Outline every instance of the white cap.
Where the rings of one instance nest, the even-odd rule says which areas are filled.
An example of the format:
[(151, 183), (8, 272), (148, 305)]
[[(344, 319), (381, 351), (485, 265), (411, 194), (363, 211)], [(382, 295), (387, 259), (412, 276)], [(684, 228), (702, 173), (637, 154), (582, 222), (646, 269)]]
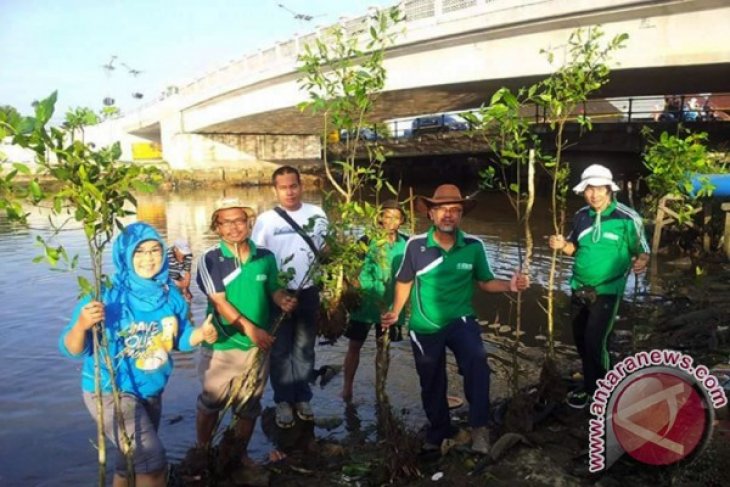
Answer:
[(181, 238), (174, 241), (173, 246), (177, 249), (184, 255), (191, 255), (192, 251), (187, 240), (182, 238)]
[(582, 194), (585, 190), (587, 186), (610, 186), (611, 190), (615, 192), (621, 189), (614, 183), (612, 174), (610, 170), (604, 166), (597, 164), (593, 164), (584, 170), (581, 176), (581, 182), (573, 188), (573, 191), (578, 194)]

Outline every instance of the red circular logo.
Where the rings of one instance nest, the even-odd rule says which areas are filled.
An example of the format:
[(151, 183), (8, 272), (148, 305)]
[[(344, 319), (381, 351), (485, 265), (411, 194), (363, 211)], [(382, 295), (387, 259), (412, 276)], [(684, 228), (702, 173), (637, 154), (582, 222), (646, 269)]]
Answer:
[(664, 372), (652, 372), (640, 376), (634, 379), (621, 391), (612, 408), (612, 422), (616, 438), (623, 450), (640, 462), (655, 465), (668, 465), (683, 459), (690, 455), (699, 445), (708, 424), (705, 401), (695, 388), (692, 383), (677, 375)]

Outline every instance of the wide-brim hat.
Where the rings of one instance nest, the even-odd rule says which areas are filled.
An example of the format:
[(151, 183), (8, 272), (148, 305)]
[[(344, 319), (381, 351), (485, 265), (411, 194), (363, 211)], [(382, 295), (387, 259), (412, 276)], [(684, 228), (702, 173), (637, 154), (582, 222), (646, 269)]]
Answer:
[(582, 194), (588, 186), (609, 186), (613, 192), (620, 190), (619, 186), (614, 182), (612, 172), (604, 166), (597, 164), (593, 164), (584, 170), (582, 174), (580, 183), (573, 188), (573, 191), (578, 194)]
[(406, 219), (406, 214), (402, 207), (398, 201), (394, 199), (387, 199), (381, 203), (380, 208), (381, 206), (381, 212), (388, 209), (395, 209), (399, 211), (401, 215), (404, 220)]
[(238, 197), (225, 197), (217, 200), (214, 206), (214, 210), (211, 216), (211, 228), (215, 228), (217, 219), (218, 212), (227, 209), (239, 208), (243, 210), (247, 217), (250, 226), (256, 218), (256, 212), (252, 207), (244, 205)]
[(417, 195), (415, 198), (415, 208), (420, 213), (427, 213), (430, 208), (445, 204), (461, 204), (463, 208), (463, 214), (465, 215), (475, 208), (477, 200), (462, 197), (460, 190), (457, 186), (450, 184), (445, 184), (437, 187), (432, 197)]

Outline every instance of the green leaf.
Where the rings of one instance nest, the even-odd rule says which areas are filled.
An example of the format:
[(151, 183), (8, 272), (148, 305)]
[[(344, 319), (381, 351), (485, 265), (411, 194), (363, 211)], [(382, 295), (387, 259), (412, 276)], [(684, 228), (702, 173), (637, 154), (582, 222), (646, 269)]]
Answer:
[(32, 174), (30, 169), (27, 165), (20, 163), (13, 163), (12, 166), (19, 172), (26, 175)]
[(82, 276), (77, 276), (77, 280), (80, 291), (80, 295), (83, 296), (94, 295), (94, 289), (90, 282), (86, 278)]
[(34, 202), (39, 202), (43, 197), (43, 193), (41, 188), (37, 180), (32, 180), (29, 184), (29, 190)]

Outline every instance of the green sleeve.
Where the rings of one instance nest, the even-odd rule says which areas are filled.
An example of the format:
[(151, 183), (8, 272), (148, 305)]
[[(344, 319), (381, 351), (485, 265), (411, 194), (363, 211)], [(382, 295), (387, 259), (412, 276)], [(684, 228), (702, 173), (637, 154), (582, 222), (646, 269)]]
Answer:
[(272, 294), (282, 287), (278, 284), (278, 269), (275, 258), (272, 254), (267, 257), (267, 289), (270, 296)]
[(377, 288), (378, 284), (382, 284), (382, 280), (377, 258), (378, 248), (372, 243), (365, 257), (362, 269), (359, 275), (358, 279), (360, 283), (360, 287), (363, 292), (371, 291)]
[(488, 259), (485, 246), (484, 246), (483, 241), (478, 247), (476, 251), (475, 264), (475, 279), (480, 282), (486, 282), (495, 279), (495, 277), (491, 269)]

